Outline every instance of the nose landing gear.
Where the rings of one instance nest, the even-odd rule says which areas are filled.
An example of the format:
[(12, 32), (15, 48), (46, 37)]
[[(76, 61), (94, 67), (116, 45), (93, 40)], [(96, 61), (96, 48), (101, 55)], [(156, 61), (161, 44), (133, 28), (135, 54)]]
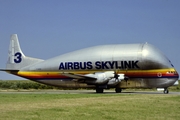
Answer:
[(164, 88), (164, 94), (168, 94), (169, 92), (168, 88)]

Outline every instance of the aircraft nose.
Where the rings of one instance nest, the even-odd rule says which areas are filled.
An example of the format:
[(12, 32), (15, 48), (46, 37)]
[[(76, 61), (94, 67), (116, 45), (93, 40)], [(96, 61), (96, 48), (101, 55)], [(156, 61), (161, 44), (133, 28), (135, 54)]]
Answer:
[(177, 71), (176, 71), (178, 79), (179, 79), (179, 75)]
[(178, 81), (179, 77), (179, 74), (175, 69), (174, 75), (177, 79)]

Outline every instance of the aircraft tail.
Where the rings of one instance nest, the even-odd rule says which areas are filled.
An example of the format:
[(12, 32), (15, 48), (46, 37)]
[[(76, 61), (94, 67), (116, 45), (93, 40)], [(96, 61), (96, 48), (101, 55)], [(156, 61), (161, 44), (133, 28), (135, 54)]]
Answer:
[(12, 36), (11, 34), (10, 44), (8, 54), (8, 60), (6, 65), (6, 69), (9, 70), (20, 70), (22, 68), (36, 63), (39, 62), (43, 61), (44, 60), (40, 59), (28, 57), (25, 56), (20, 47), (20, 45), (18, 39), (17, 34), (13, 34)]

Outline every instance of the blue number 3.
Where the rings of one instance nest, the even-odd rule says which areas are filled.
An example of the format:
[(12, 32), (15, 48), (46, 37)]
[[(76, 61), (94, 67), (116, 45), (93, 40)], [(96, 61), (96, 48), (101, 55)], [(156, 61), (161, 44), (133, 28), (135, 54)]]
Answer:
[(16, 56), (16, 58), (14, 60), (15, 63), (20, 63), (22, 60), (22, 54), (19, 52), (17, 52), (17, 54), (16, 52), (14, 56)]

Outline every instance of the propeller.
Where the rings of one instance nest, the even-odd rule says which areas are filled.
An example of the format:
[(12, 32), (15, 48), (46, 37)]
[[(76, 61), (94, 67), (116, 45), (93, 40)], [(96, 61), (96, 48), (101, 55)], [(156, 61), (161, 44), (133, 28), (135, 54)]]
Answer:
[(117, 74), (117, 72), (114, 72), (114, 77), (116, 81), (120, 81), (118, 80), (122, 81), (120, 80), (126, 80), (126, 82), (129, 78), (123, 74)]
[(117, 82), (119, 81), (118, 77), (120, 76), (116, 73), (118, 72), (114, 72), (114, 77), (116, 82)]

